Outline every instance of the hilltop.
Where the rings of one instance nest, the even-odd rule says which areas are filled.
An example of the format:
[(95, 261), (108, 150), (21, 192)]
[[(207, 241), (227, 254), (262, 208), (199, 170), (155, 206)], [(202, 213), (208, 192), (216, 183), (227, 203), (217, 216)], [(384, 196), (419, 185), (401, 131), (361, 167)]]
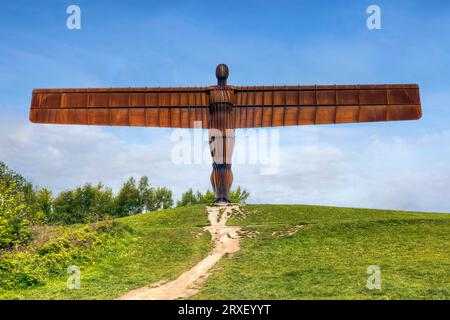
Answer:
[[(226, 225), (239, 227), (240, 250), (226, 255), (209, 270), (209, 277), (190, 299), (450, 299), (450, 215), (442, 214), (294, 205), (247, 205), (233, 212)], [(26, 247), (2, 252), (0, 258), (0, 299), (115, 299), (134, 289), (175, 279), (208, 256), (213, 247), (210, 233), (205, 229), (210, 223), (204, 206), (198, 205), (158, 211), (86, 225), (34, 228), (35, 240)], [(69, 290), (66, 285), (68, 275), (66, 270), (72, 264), (81, 268), (81, 289)], [(368, 277), (367, 268), (372, 265), (379, 267), (381, 274), (381, 290), (369, 290), (366, 286)]]

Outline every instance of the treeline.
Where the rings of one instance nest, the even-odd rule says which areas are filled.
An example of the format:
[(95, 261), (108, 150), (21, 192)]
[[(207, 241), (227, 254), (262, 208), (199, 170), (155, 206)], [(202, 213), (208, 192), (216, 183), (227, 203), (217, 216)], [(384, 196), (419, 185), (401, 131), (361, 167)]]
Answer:
[[(177, 203), (177, 207), (184, 206), (199, 204), (211, 204), (215, 202), (215, 197), (213, 191), (207, 190), (204, 194), (199, 191), (195, 192), (190, 188), (187, 192), (183, 193), (181, 199)], [(250, 194), (249, 192), (239, 186), (238, 186), (236, 190), (232, 190), (229, 195), (229, 199), (231, 203), (245, 203)]]
[[(28, 227), (31, 224), (63, 224), (86, 223), (102, 220), (109, 217), (120, 217), (138, 214), (157, 210), (170, 208), (174, 206), (173, 194), (171, 190), (165, 187), (152, 187), (147, 176), (141, 177), (137, 182), (133, 177), (126, 181), (115, 195), (111, 188), (107, 187), (101, 183), (95, 185), (88, 183), (73, 190), (64, 191), (54, 196), (52, 192), (45, 188), (40, 189), (36, 188), (21, 175), (9, 169), (4, 163), (0, 162), (0, 247), (8, 247), (29, 241), (32, 237)], [(209, 190), (203, 193), (189, 189), (176, 204), (177, 207), (199, 204), (209, 204), (214, 202), (214, 194)], [(239, 187), (230, 194), (231, 203), (244, 203), (250, 194)]]
[(49, 190), (43, 189), (38, 191), (38, 199), (39, 207), (42, 211), (47, 223), (62, 223), (66, 224), (79, 223), (86, 223), (101, 220), (107, 217), (120, 217), (132, 215), (156, 210), (169, 208), (173, 206), (172, 191), (164, 187), (154, 188), (150, 186), (149, 179), (144, 176), (137, 183), (134, 177), (125, 182), (117, 194), (113, 194), (111, 188), (106, 187), (101, 183), (94, 185), (88, 183), (76, 189), (62, 192), (54, 198)]

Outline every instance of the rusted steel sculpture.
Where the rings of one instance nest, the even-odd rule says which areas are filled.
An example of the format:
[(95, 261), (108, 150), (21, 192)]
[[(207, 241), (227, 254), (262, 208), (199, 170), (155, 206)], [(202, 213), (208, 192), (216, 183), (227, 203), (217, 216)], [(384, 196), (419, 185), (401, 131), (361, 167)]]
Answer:
[(384, 85), (278, 86), (259, 86), (247, 87), (227, 85), (228, 67), (222, 63), (216, 67), (216, 76), (218, 81), (217, 86), (185, 88), (116, 88), (90, 89), (35, 89), (32, 93), (30, 116), (31, 123), (89, 125), (165, 127), (176, 128), (197, 128), (196, 122), (201, 122), (203, 128), (209, 129), (210, 146), (213, 162), (211, 181), (217, 202), (228, 202), (228, 195), (233, 179), (231, 168), (231, 161), (234, 144), (234, 128), (245, 128), (329, 124), (384, 121), (416, 120), (421, 118), (421, 106), (418, 86), (413, 84)]

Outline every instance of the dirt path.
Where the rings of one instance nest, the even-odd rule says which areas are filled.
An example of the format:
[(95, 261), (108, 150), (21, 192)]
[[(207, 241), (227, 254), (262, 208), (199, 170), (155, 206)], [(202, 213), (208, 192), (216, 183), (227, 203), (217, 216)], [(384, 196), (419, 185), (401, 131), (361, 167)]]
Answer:
[(170, 300), (187, 298), (197, 293), (199, 288), (209, 275), (208, 271), (215, 264), (227, 253), (233, 253), (239, 251), (239, 238), (238, 234), (240, 227), (227, 227), (226, 223), (233, 210), (239, 210), (239, 206), (212, 206), (207, 208), (208, 216), (211, 226), (204, 228), (210, 232), (214, 243), (214, 249), (208, 256), (192, 268), (181, 275), (175, 280), (162, 284), (154, 284), (156, 285), (141, 288), (131, 291), (117, 299), (120, 300)]

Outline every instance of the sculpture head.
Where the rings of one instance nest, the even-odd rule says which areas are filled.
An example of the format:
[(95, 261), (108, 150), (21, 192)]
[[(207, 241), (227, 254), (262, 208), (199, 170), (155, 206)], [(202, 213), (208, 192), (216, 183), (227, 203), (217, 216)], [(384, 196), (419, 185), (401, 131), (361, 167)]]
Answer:
[(225, 86), (227, 83), (227, 79), (229, 75), (229, 70), (227, 65), (225, 64), (219, 64), (216, 68), (216, 76), (218, 81), (218, 85), (221, 86)]

